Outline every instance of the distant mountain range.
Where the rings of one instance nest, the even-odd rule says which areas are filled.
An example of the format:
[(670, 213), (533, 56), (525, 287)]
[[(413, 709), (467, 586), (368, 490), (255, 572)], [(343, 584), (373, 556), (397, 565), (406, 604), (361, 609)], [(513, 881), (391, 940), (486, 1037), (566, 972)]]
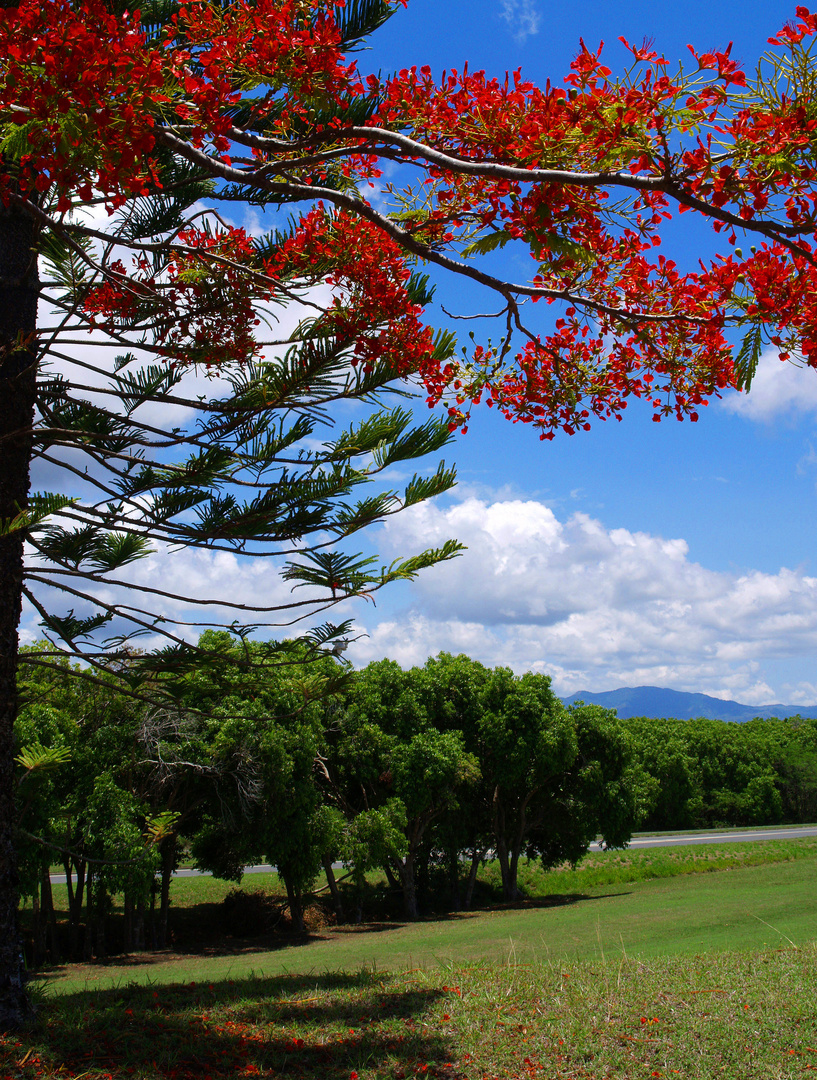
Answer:
[(650, 686), (641, 686), (598, 693), (581, 691), (563, 699), (566, 705), (578, 700), (616, 710), (620, 718), (640, 717), (690, 719), (699, 717), (729, 721), (742, 722), (757, 718), (801, 716), (805, 718), (817, 719), (817, 706), (801, 707), (775, 704), (758, 707), (743, 704), (730, 700), (723, 700), (699, 693), (691, 693)]

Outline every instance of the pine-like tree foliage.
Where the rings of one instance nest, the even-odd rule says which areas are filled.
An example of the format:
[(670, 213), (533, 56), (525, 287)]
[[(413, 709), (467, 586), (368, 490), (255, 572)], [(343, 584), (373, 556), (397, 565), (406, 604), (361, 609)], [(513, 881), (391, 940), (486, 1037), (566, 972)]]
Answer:
[[(354, 335), (331, 319), (332, 304), (314, 291), (334, 268), (328, 260), (281, 278), (273, 305), (261, 272), (293, 237), (298, 223), (281, 216), (286, 197), (252, 195), (271, 215), (269, 232), (250, 241), (260, 279), (254, 290), (244, 251), (240, 297), (234, 295), (229, 258), (191, 260), (187, 229), (216, 242), (223, 224), (218, 205), (245, 198), (248, 193), (218, 183), (166, 149), (159, 149), (162, 185), (130, 200), (98, 228), (94, 226), (95, 199), (78, 202), (59, 228), (43, 229), (37, 242), (43, 283), (40, 317), (50, 309), (40, 341), (32, 468), (64, 477), (62, 494), (38, 496), (3, 528), (26, 530), (29, 554), (23, 592), (57, 651), (64, 650), (108, 671), (116, 657), (128, 656), (127, 679), (139, 690), (161, 670), (180, 671), (196, 652), (190, 642), (206, 626), (225, 626), (266, 636), (303, 635), (316, 655), (350, 632), (350, 621), (321, 620), (346, 599), (371, 596), (389, 582), (412, 578), (423, 568), (459, 553), (455, 542), (381, 566), (376, 556), (357, 551), (356, 533), (453, 486), (454, 471), (440, 462), (397, 488), (388, 482), (386, 470), (436, 456), (450, 439), (448, 423), (435, 418), (418, 424), (403, 405), (388, 406), (388, 395), (405, 396), (408, 389), (387, 362), (357, 363)], [(160, 553), (172, 569), (172, 551), (190, 548), (264, 560), (293, 589), (288, 598), (250, 603), (228, 596), (185, 595), (173, 589), (172, 577), (157, 580), (133, 565)], [(394, 10), (381, 0), (353, 0), (336, 12), (345, 48), (353, 49)], [(138, 260), (146, 288), (132, 291), (114, 319), (95, 320), (89, 299), (101, 293), (130, 260)], [(251, 304), (259, 347), (218, 351), (220, 337), (246, 317)], [(153, 0), (141, 8), (144, 27), (164, 26), (178, 6), (174, 0)], [(427, 277), (414, 273), (406, 285), (407, 303), (422, 306), (432, 297)], [(250, 124), (259, 100), (250, 92), (232, 107), (234, 123)], [(436, 346), (441, 361), (453, 352), (453, 337), (441, 333)], [(332, 106), (317, 104), (312, 123), (329, 123)], [(186, 621), (179, 608), (200, 608), (201, 616)], [(28, 656), (34, 663), (50, 662), (40, 650)], [(349, 187), (340, 172), (325, 181)], [(164, 300), (171, 294), (185, 297), (175, 308)], [(54, 212), (46, 194), (41, 201), (46, 215)], [(342, 413), (355, 419), (344, 427), (337, 419)]]

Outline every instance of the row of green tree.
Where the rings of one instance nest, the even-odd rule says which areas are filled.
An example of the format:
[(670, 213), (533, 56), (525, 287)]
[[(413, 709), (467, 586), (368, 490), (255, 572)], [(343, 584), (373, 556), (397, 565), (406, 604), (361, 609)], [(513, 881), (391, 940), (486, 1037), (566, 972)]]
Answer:
[(817, 821), (817, 720), (797, 716), (787, 719), (756, 719), (743, 723), (705, 719), (683, 720), (636, 718), (623, 721), (641, 767), (647, 772), (653, 785), (648, 810), (640, 826), (645, 829), (666, 830), (736, 826), (812, 823)]
[[(172, 677), (174, 704), (151, 705), (123, 691), (123, 680), (78, 679), (41, 649), (21, 680), (23, 704), (17, 725), (22, 889), (34, 905), (34, 959), (104, 954), (113, 896), (123, 897), (125, 949), (162, 946), (167, 942), (170, 879), (182, 855), (224, 879), (240, 881), (244, 866), (266, 860), (276, 866), (285, 884), (291, 920), (302, 929), (305, 900), (323, 869), (339, 918), (360, 917), (367, 872), (382, 868), (411, 920), (419, 915), (430, 864), (447, 877), (452, 907), (471, 906), (478, 867), (488, 856), (499, 860), (504, 898), (518, 899), (518, 860), (533, 857), (547, 867), (580, 860), (597, 835), (612, 847), (625, 845), (635, 828), (809, 820), (817, 818), (817, 723), (769, 720), (742, 725), (705, 721), (621, 720), (598, 705), (563, 706), (545, 675), (487, 668), (472, 659), (444, 653), (407, 672), (388, 659), (352, 673), (331, 657), (308, 657), (301, 646), (284, 647), (238, 640), (223, 632), (207, 632), (198, 643), (203, 655)], [(61, 862), (69, 879), (68, 932), (58, 935), (48, 868)], [(332, 868), (342, 862), (347, 883), (341, 891)]]

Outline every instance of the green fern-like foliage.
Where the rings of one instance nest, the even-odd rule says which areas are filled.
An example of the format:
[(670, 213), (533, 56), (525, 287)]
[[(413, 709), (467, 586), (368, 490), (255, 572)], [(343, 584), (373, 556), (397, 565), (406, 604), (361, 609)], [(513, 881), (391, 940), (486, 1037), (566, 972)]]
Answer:
[[(259, 338), (274, 342), (253, 357), (210, 359), (230, 321), (231, 289), (207, 261), (175, 265), (188, 225), (213, 236), (225, 228), (224, 203), (241, 202), (264, 212), (265, 232), (252, 240), (248, 266), (263, 282), (264, 268), (300, 228), (283, 195), (215, 181), (157, 141), (154, 154), (162, 183), (134, 196), (94, 227), (79, 204), (74, 215), (60, 215), (50, 194), (43, 197), (43, 211), (60, 219), (59, 227), (42, 229), (38, 243), (46, 296), (56, 314), (53, 334), (43, 337), (33, 455), (36, 467), (65, 475), (64, 494), (37, 496), (0, 530), (25, 532), (31, 551), (25, 591), (52, 643), (107, 670), (112, 662), (134, 692), (161, 685), (172, 696), (172, 681), (151, 682), (160, 674), (190, 670), (202, 656), (190, 642), (202, 628), (224, 626), (236, 634), (270, 636), (298, 627), (308, 657), (333, 650), (348, 623), (324, 621), (341, 599), (363, 596), (458, 552), (455, 545), (412, 555), (384, 570), (375, 555), (358, 550), (362, 532), (410, 506), (447, 491), (456, 482), (453, 469), (437, 459), (452, 437), (443, 418), (416, 420), (405, 401), (412, 391), (393, 365), (353, 363), (356, 340), (339, 332), (312, 295), (334, 268), (328, 258), (275, 283), (278, 300), (258, 300)], [(290, 600), (188, 594), (173, 578), (174, 555), (185, 550), (262, 560), (293, 589)], [(310, 108), (287, 117), (286, 137), (301, 147), (336, 122), (366, 124), (379, 106), (371, 97), (330, 104), (318, 95)], [(122, 251), (139, 260), (148, 285), (131, 288), (104, 343), (84, 313), (117, 275)], [(228, 110), (231, 122), (253, 132), (279, 135), (287, 96), (247, 84)], [(386, 0), (349, 0), (333, 9), (345, 50), (356, 50), (394, 11)], [(177, 0), (146, 0), (140, 10), (145, 32), (156, 37), (182, 7)], [(415, 269), (406, 284), (408, 304), (426, 306), (434, 294), (427, 275)], [(339, 164), (328, 160), (321, 183), (360, 197)], [(192, 290), (194, 311), (165, 304), (175, 274)], [(0, 132), (3, 154), (25, 153), (25, 124)], [(444, 364), (454, 351), (454, 336), (443, 331), (435, 340), (435, 359)], [(421, 463), (401, 487), (389, 481), (388, 469)], [(151, 577), (149, 559), (161, 551), (168, 576)], [(169, 102), (161, 122), (184, 125)], [(183, 341), (169, 362), (167, 335)], [(151, 660), (133, 651), (149, 637)], [(128, 0), (115, 0), (113, 10), (133, 10)], [(192, 48), (191, 68), (200, 63)]]

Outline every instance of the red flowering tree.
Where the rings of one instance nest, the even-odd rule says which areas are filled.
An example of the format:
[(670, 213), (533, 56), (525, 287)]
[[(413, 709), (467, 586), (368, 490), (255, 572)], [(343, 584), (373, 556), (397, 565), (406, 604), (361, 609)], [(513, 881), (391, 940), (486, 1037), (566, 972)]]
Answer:
[[(697, 418), (700, 407), (727, 386), (747, 387), (764, 343), (817, 366), (813, 63), (809, 51), (817, 21), (804, 7), (771, 41), (752, 81), (724, 52), (698, 55), (677, 69), (648, 45), (629, 46), (628, 67), (619, 79), (583, 43), (564, 86), (535, 87), (518, 73), (499, 81), (479, 72), (453, 72), (438, 83), (427, 69), (365, 79), (347, 53), (403, 0), (235, 0), (226, 4), (152, 0), (139, 10), (120, 0), (24, 0), (0, 8), (0, 441), (0, 579), (0, 800), (0, 1027), (18, 1020), (23, 1000), (11, 924), (14, 893), (10, 768), (16, 646), (26, 536), (39, 554), (34, 577), (69, 586), (96, 614), (42, 617), (74, 649), (101, 622), (128, 617), (144, 629), (154, 626), (150, 612), (99, 599), (98, 582), (144, 552), (148, 532), (168, 543), (296, 548), (312, 529), (344, 536), (406, 502), (442, 489), (444, 481), (407, 492), (402, 500), (325, 508), (353, 479), (350, 458), (361, 449), (378, 464), (440, 442), (436, 433), (412, 443), (403, 426), (337, 439), (318, 461), (302, 457), (307, 428), (295, 425), (272, 437), (271, 410), (315, 419), (346, 395), (367, 397), (394, 376), (418, 380), (432, 405), (444, 403), (450, 428), (464, 427), (471, 404), (481, 400), (551, 437), (621, 413), (632, 397), (647, 401), (655, 415)], [(418, 262), (479, 284), (493, 297), (499, 336), (456, 354), (421, 321), (430, 294), (412, 266)], [(341, 557), (317, 538), (310, 558), (291, 559), (289, 578), (317, 590), (317, 606), (368, 591), (389, 579)], [(70, 455), (80, 448), (111, 474), (81, 511), (66, 495), (29, 497), (29, 463), (34, 453), (84, 474)], [(687, 271), (661, 249), (661, 225), (676, 213), (695, 213), (711, 224), (720, 253)], [(186, 436), (190, 457), (169, 471), (161, 452), (179, 435), (137, 420), (138, 405), (172, 402), (205, 418)], [(71, 363), (89, 328), (125, 352), (91, 366), (85, 400), (47, 362)], [(239, 461), (250, 471), (308, 462), (295, 501), (275, 497), (272, 483), (242, 504)], [(277, 339), (285, 358), (262, 363), (262, 311), (298, 301), (305, 305), (295, 327)], [(231, 203), (296, 214), (290, 223), (258, 241), (228, 221)], [(201, 369), (226, 379), (230, 387), (217, 398), (182, 398), (178, 380)], [(522, 244), (533, 259), (528, 280), (508, 281), (491, 253)], [(367, 184), (381, 182), (384, 162), (396, 178), (389, 210), (366, 201)], [(80, 572), (92, 583), (84, 592), (71, 579)]]

